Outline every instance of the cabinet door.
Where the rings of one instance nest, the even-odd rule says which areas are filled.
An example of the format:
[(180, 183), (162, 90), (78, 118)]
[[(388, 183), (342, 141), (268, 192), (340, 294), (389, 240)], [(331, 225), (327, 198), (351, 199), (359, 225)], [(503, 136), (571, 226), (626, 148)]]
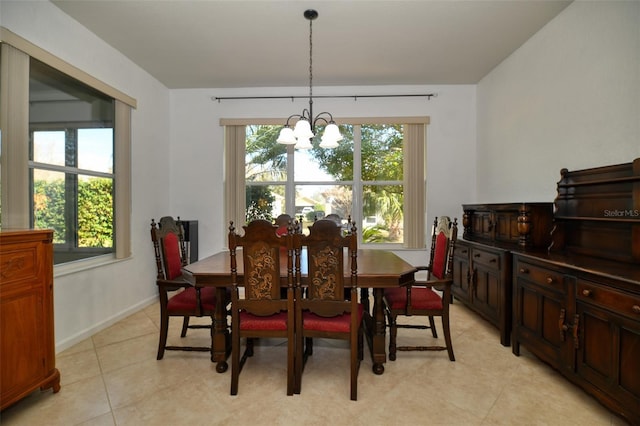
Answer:
[(472, 231), (474, 235), (478, 238), (491, 240), (493, 237), (494, 226), (493, 221), (493, 214), (489, 211), (475, 211), (472, 217)]
[(453, 275), (452, 292), (455, 297), (464, 302), (470, 302), (470, 278), (471, 280), (469, 265), (469, 258), (470, 248), (466, 245), (458, 243), (455, 247), (453, 263)]
[(499, 314), (501, 310), (500, 303), (500, 292), (502, 287), (501, 280), (501, 256), (494, 252), (473, 247), (471, 252), (472, 272), (472, 299), (474, 304), (478, 309), (482, 313), (492, 322), (497, 325), (499, 321)]
[(556, 368), (561, 369), (565, 365), (563, 354), (566, 350), (565, 341), (571, 338), (571, 332), (563, 327), (571, 322), (571, 315), (567, 310), (565, 277), (558, 271), (523, 262), (518, 259), (515, 263), (515, 280), (513, 313), (514, 317), (512, 350), (514, 354), (519, 355), (519, 344), (523, 344), (533, 353)]
[(495, 240), (510, 243), (518, 243), (519, 239), (519, 234), (517, 225), (518, 217), (518, 211), (497, 211), (495, 214), (494, 224), (495, 232)]
[(635, 417), (640, 419), (640, 297), (617, 291), (589, 281), (578, 280), (576, 295), (576, 310), (579, 320), (579, 343), (577, 347), (576, 366), (576, 373), (611, 397), (629, 407), (636, 407)]
[(46, 374), (45, 355), (42, 343), (46, 338), (43, 327), (44, 321), (42, 317), (43, 309), (42, 295), (38, 288), (34, 289), (26, 286), (25, 291), (9, 297), (3, 297), (0, 303), (0, 332), (2, 336), (0, 340), (0, 363), (2, 398), (3, 402), (38, 384)]

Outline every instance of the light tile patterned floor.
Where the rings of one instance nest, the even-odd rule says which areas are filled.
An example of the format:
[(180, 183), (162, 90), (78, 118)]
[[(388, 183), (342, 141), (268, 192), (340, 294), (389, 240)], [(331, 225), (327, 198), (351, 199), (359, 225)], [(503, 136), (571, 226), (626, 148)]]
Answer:
[[(27, 425), (159, 425), (356, 425), (625, 425), (623, 421), (522, 348), (520, 357), (513, 356), (510, 347), (501, 347), (497, 330), (460, 304), (452, 305), (452, 335), (456, 361), (450, 362), (445, 352), (400, 352), (397, 361), (385, 363), (385, 374), (378, 376), (372, 373), (370, 356), (366, 353), (359, 375), (358, 402), (349, 400), (348, 350), (343, 342), (315, 341), (314, 353), (305, 370), (301, 395), (286, 397), (286, 345), (277, 341), (265, 341), (256, 348), (255, 356), (248, 361), (240, 376), (239, 395), (229, 396), (230, 373), (218, 374), (207, 353), (168, 351), (162, 361), (156, 361), (159, 307), (156, 303), (57, 355), (56, 363), (61, 373), (61, 391), (57, 394), (37, 391), (0, 414), (2, 426)], [(169, 341), (186, 340), (194, 344), (207, 344), (208, 330), (191, 330), (185, 339), (179, 339), (179, 321), (172, 321)], [(427, 331), (399, 330), (399, 339), (406, 343), (421, 338), (431, 339)]]

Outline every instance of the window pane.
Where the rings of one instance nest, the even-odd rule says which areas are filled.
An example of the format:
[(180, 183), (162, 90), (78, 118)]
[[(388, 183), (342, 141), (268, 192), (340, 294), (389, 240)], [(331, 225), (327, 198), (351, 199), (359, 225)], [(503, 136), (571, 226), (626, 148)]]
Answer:
[(108, 248), (113, 247), (113, 179), (79, 175), (78, 180), (78, 247), (97, 247)]
[(32, 160), (36, 162), (62, 166), (65, 165), (65, 131), (38, 131), (33, 133), (33, 145)]
[(248, 222), (255, 219), (261, 219), (272, 220), (281, 214), (285, 213), (285, 185), (246, 185), (246, 204), (247, 208), (245, 220)]
[(403, 138), (402, 125), (362, 125), (362, 181), (403, 181)]
[(353, 181), (354, 172), (354, 150), (353, 129), (353, 125), (340, 125), (340, 131), (344, 138), (339, 143), (338, 148), (326, 149), (318, 147), (319, 141), (314, 141), (314, 148), (308, 150), (295, 150), (295, 179), (297, 182), (304, 181), (316, 182), (329, 181)]
[(271, 182), (286, 181), (287, 176), (286, 172), (287, 164), (286, 146), (276, 142), (281, 126), (254, 125), (246, 127), (247, 139), (246, 138), (245, 176), (246, 182)]
[(78, 168), (100, 172), (109, 173), (113, 173), (113, 129), (109, 128), (95, 128), (91, 129), (78, 129)]
[(403, 187), (400, 185), (363, 185), (363, 215), (362, 234), (363, 242), (368, 243), (403, 243)]
[(66, 244), (65, 202), (65, 174), (61, 172), (57, 172), (38, 170), (33, 170), (33, 205), (34, 227), (40, 229), (54, 229), (54, 244)]
[(352, 215), (352, 185), (296, 185), (295, 189), (296, 193), (296, 217), (302, 217), (303, 225), (309, 225), (316, 219), (321, 219), (331, 214), (336, 215), (340, 218), (341, 222), (346, 222), (347, 218)]

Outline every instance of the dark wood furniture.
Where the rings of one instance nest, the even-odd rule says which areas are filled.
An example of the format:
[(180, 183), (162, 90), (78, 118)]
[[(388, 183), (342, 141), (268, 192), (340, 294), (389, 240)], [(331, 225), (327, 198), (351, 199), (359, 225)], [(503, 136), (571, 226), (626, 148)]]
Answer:
[(552, 243), (547, 252), (514, 253), (513, 353), (518, 355), (522, 345), (633, 424), (640, 424), (640, 158), (630, 163), (573, 171), (563, 169), (557, 186)]
[(212, 329), (212, 325), (190, 325), (190, 317), (210, 316), (213, 324), (214, 315), (216, 308), (216, 289), (195, 287), (182, 275), (182, 267), (188, 263), (182, 225), (171, 217), (166, 216), (161, 218), (157, 224), (152, 218), (151, 225), (151, 238), (154, 249), (157, 271), (156, 283), (158, 287), (160, 306), (161, 321), (157, 357), (158, 361), (163, 358), (165, 350), (204, 351), (211, 352), (213, 358), (212, 346), (203, 347), (167, 345), (169, 322), (170, 317), (181, 317), (183, 321), (181, 336), (185, 338), (188, 328), (203, 328)]
[[(360, 299), (365, 309), (364, 315), (365, 333), (371, 352), (374, 373), (383, 375), (386, 358), (386, 325), (382, 297), (384, 288), (401, 286), (413, 282), (416, 268), (389, 251), (369, 249), (359, 249), (357, 253), (358, 265), (358, 287), (373, 290), (374, 307), (370, 307), (368, 295)], [(228, 331), (223, 302), (226, 288), (230, 286), (230, 278), (229, 251), (223, 251), (186, 266), (182, 270), (193, 285), (215, 287), (218, 295), (216, 312), (214, 342), (214, 359), (217, 363), (216, 370), (221, 373), (227, 370)], [(302, 275), (307, 273), (306, 266), (302, 265)], [(350, 271), (345, 267), (345, 276), (350, 276)], [(285, 270), (286, 265), (281, 262), (281, 269)], [(238, 275), (238, 281), (242, 282), (243, 276)], [(238, 266), (239, 275), (242, 269), (239, 263)], [(243, 260), (239, 257), (238, 262)]]
[(38, 388), (42, 390), (52, 388), (54, 394), (60, 390), (60, 374), (55, 365), (54, 316), (53, 307), (53, 230), (1, 230), (0, 235), (0, 410), (10, 406)]
[(452, 292), (455, 297), (498, 328), (500, 332), (500, 343), (505, 346), (510, 345), (512, 316), (512, 252), (548, 247), (553, 217), (553, 203), (527, 203), (467, 204), (462, 206), (464, 211), (463, 222), (464, 229), (463, 240), (458, 240), (454, 253), (453, 282)]
[[(289, 225), (289, 233), (282, 235), (276, 233), (278, 226), (266, 220), (255, 220), (243, 227), (244, 232), (242, 236), (236, 233), (232, 221), (228, 235), (231, 276), (231, 291), (232, 331), (231, 335), (232, 353), (231, 395), (238, 395), (239, 376), (247, 359), (254, 355), (254, 338), (281, 338), (287, 340), (287, 395), (293, 395), (295, 384), (295, 371), (294, 367), (295, 343), (293, 251), (293, 229)], [(250, 278), (239, 283), (237, 254), (238, 248), (243, 259), (241, 263), (242, 275)], [(286, 272), (281, 276), (281, 258), (286, 258)], [(281, 298), (281, 285), (287, 288), (285, 298)], [(247, 341), (241, 358), (241, 342), (243, 338)], [(241, 295), (241, 283), (245, 289)]]
[[(348, 223), (347, 233), (343, 235), (342, 226), (331, 219), (317, 220), (309, 228), (309, 236), (298, 233), (294, 235), (295, 244), (296, 298), (295, 314), (296, 322), (296, 393), (300, 393), (304, 367), (313, 352), (313, 338), (341, 339), (349, 342), (350, 356), (350, 400), (357, 400), (357, 380), (360, 363), (363, 358), (363, 332), (362, 327), (364, 308), (358, 301), (357, 262), (357, 236), (355, 226), (352, 222)], [(307, 274), (302, 276), (302, 263), (306, 263)], [(349, 268), (350, 275), (345, 277), (344, 269)]]
[[(396, 359), (396, 351), (417, 351), (447, 350), (450, 361), (455, 361), (450, 332), (449, 307), (451, 296), (453, 253), (457, 235), (457, 220), (451, 221), (449, 217), (444, 216), (435, 219), (432, 229), (432, 242), (428, 266), (418, 266), (417, 271), (427, 271), (426, 281), (418, 281), (401, 288), (388, 288), (384, 290), (384, 301), (390, 329), (389, 357), (392, 361)], [(445, 346), (440, 345), (418, 346), (397, 346), (397, 328), (408, 328), (431, 329), (432, 338), (438, 338), (434, 321), (433, 316), (441, 316)], [(398, 323), (398, 316), (421, 316), (428, 317), (429, 325)], [(434, 288), (443, 293), (438, 295)]]

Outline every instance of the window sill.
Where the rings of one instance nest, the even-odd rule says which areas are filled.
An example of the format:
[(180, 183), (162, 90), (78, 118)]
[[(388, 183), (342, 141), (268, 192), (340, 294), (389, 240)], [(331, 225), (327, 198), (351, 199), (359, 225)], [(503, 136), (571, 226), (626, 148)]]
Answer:
[(131, 257), (123, 259), (116, 259), (114, 253), (103, 255), (56, 265), (54, 265), (54, 278), (62, 277), (87, 270), (94, 269), (103, 266), (125, 261), (131, 259)]

